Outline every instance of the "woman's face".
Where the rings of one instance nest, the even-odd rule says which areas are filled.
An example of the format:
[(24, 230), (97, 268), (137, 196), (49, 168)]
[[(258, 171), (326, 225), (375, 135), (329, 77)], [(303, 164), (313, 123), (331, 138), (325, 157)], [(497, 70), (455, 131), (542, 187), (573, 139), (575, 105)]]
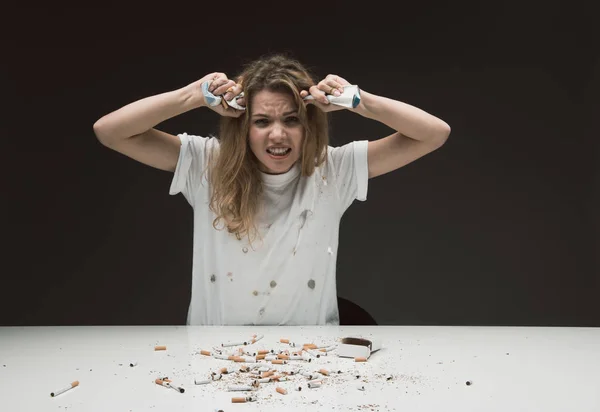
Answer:
[(249, 131), (249, 143), (252, 151), (258, 160), (261, 171), (272, 174), (279, 174), (287, 172), (300, 158), (304, 132), (304, 128), (301, 124), (297, 115), (297, 108), (293, 98), (289, 95), (284, 93), (262, 90), (253, 97)]

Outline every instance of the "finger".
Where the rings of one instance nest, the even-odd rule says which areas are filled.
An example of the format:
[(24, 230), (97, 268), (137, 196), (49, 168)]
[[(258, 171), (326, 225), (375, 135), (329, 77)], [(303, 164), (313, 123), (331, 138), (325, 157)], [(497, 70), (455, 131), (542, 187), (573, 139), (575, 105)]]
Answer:
[(243, 90), (243, 86), (242, 85), (238, 83), (234, 83), (234, 85), (230, 87), (225, 91), (225, 95), (224, 96), (225, 100), (230, 101), (234, 96), (238, 96)]
[(245, 107), (246, 105), (245, 101), (245, 97), (242, 96), (242, 97), (237, 98), (236, 101), (238, 105), (243, 106)]
[(325, 104), (329, 104), (329, 100), (327, 98), (325, 93), (321, 88), (321, 83), (319, 83), (319, 86), (311, 86), (309, 90), (311, 95), (315, 98), (315, 100), (321, 103)]
[(228, 80), (225, 74), (221, 73), (217, 73), (214, 78), (213, 78), (209, 87), (209, 91), (212, 93), (219, 87), (226, 83)]
[(218, 85), (212, 92), (214, 95), (219, 96), (225, 94), (228, 90), (233, 88), (235, 86), (235, 82), (232, 80), (228, 80), (228, 79)]
[(321, 81), (318, 86), (320, 90), (327, 94), (331, 95), (340, 96), (342, 92), (343, 94), (343, 86), (339, 83), (331, 79), (326, 79), (322, 81)]
[(349, 86), (350, 84), (348, 81), (341, 77), (337, 75), (328, 75), (326, 79), (331, 80), (342, 86)]

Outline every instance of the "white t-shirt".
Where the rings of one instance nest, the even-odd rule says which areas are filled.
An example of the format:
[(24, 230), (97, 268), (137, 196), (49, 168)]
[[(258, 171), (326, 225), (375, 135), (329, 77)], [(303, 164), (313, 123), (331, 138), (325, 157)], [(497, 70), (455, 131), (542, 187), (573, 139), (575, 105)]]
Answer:
[(267, 212), (258, 218), (257, 227), (262, 237), (253, 241), (254, 250), (245, 237), (239, 240), (225, 229), (218, 230), (213, 227), (214, 213), (209, 209), (210, 195), (209, 180), (204, 172), (207, 165), (208, 150), (219, 145), (217, 138), (195, 136), (184, 133), (178, 135), (181, 141), (180, 153), (170, 190), (171, 195), (182, 193), (194, 210), (192, 291), (187, 320), (187, 325), (339, 325), (336, 284), (336, 265), (340, 219), (355, 199), (365, 201), (368, 187), (367, 141), (355, 141), (339, 147), (328, 147), (327, 161), (315, 170), (312, 176), (302, 178), (298, 162), (288, 173), (277, 175), (262, 174)]

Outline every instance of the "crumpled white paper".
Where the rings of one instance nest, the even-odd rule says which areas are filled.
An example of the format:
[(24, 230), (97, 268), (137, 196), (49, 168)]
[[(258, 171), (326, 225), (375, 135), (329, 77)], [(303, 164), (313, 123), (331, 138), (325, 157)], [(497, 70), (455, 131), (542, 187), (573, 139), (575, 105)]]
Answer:
[[(361, 99), (360, 94), (360, 88), (356, 85), (343, 86), (344, 90), (340, 96), (326, 95), (326, 96), (330, 103), (348, 108), (356, 108), (359, 104)], [(220, 96), (216, 96), (209, 91), (208, 89), (212, 81), (207, 81), (202, 84), (202, 91), (206, 101), (209, 106), (216, 106), (221, 104), (223, 98)], [(243, 92), (226, 102), (229, 106), (239, 110), (245, 110), (245, 107), (238, 104), (236, 99), (243, 97), (244, 93)], [(304, 98), (304, 100), (314, 100), (313, 95), (309, 95)]]

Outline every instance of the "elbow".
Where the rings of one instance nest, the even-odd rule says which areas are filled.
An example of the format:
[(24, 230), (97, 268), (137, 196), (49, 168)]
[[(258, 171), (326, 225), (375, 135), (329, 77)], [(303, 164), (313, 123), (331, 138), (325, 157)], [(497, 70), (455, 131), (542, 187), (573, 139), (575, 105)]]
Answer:
[(442, 123), (439, 128), (439, 129), (435, 134), (432, 140), (433, 140), (438, 147), (440, 147), (445, 144), (445, 143), (449, 137), (451, 132), (451, 130), (450, 126), (446, 123), (442, 121)]
[(105, 146), (109, 146), (109, 139), (108, 134), (106, 130), (106, 126), (103, 121), (103, 119), (100, 119), (94, 123), (93, 126), (93, 131), (96, 138), (99, 142)]

